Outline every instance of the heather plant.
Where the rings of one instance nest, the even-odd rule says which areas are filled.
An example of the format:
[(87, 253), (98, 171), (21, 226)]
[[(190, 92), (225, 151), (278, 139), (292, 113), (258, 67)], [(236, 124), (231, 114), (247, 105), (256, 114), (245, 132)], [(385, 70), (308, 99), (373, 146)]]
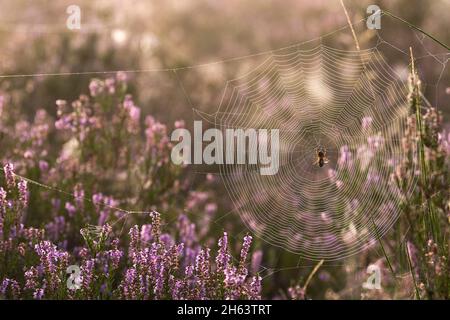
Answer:
[[(415, 63), (412, 56), (410, 74), (408, 79), (409, 89), (408, 101), (409, 109), (406, 125), (406, 133), (402, 142), (402, 147), (405, 151), (406, 156), (397, 162), (392, 173), (390, 184), (395, 192), (401, 196), (401, 211), (399, 220), (391, 231), (382, 239), (377, 239), (379, 252), (368, 251), (353, 259), (348, 259), (349, 264), (346, 268), (346, 273), (357, 273), (356, 277), (348, 279), (345, 288), (336, 292), (329, 289), (324, 297), (333, 299), (354, 297), (353, 292), (356, 287), (362, 299), (403, 299), (407, 298), (426, 299), (448, 299), (450, 294), (449, 250), (449, 208), (450, 194), (449, 183), (450, 179), (449, 134), (442, 128), (443, 120), (441, 113), (428, 103), (422, 92), (421, 83), (415, 69)], [(362, 290), (360, 283), (367, 277), (365, 268), (359, 271), (354, 266), (359, 264), (366, 265), (370, 260), (382, 270), (382, 286), (380, 290)], [(358, 153), (345, 148), (341, 152), (338, 161), (352, 168), (347, 174), (353, 174), (363, 171), (365, 167), (358, 160)], [(291, 297), (298, 297), (301, 287), (290, 288)], [(378, 141), (382, 147), (383, 140), (371, 137), (368, 142)], [(412, 180), (416, 181), (413, 190), (408, 189)], [(370, 119), (366, 119), (361, 126), (366, 126)], [(357, 149), (362, 151), (364, 143)], [(367, 176), (369, 181), (374, 174)], [(372, 171), (376, 176), (376, 170)], [(376, 152), (372, 155), (376, 157)]]
[[(408, 134), (403, 142), (407, 150), (417, 150), (416, 154), (410, 151), (407, 157), (398, 168), (397, 183), (401, 189), (404, 180), (414, 175), (419, 175), (418, 184), (413, 193), (405, 200), (403, 205), (404, 217), (411, 229), (407, 244), (404, 248), (412, 280), (414, 284), (416, 298), (437, 299), (448, 299), (450, 295), (449, 228), (449, 209), (450, 193), (449, 184), (450, 178), (449, 163), (449, 138), (442, 127), (442, 114), (429, 104), (425, 104), (420, 81), (415, 69), (414, 60), (411, 52), (411, 71), (409, 81), (410, 94), (409, 95), (410, 113), (408, 124)], [(419, 172), (413, 170), (413, 163), (418, 164)]]
[[(56, 100), (56, 121), (44, 111), (38, 111), (33, 123), (10, 105), (11, 97), (2, 98), (0, 126), (2, 137), (1, 159), (6, 162), (3, 168), (0, 209), (1, 242), (0, 295), (5, 298), (64, 299), (122, 298), (131, 299), (178, 299), (259, 298), (261, 293), (261, 278), (247, 270), (246, 262), (252, 238), (247, 235), (237, 265), (233, 265), (227, 233), (220, 239), (216, 263), (212, 261), (210, 248), (202, 247), (200, 243), (213, 243), (208, 227), (217, 208), (211, 193), (198, 184), (195, 190), (187, 189), (193, 185), (183, 174), (183, 168), (173, 166), (169, 160), (171, 144), (168, 138), (167, 127), (149, 115), (143, 119), (141, 110), (126, 92), (127, 82), (125, 74), (119, 73), (116, 78), (93, 79), (89, 87), (89, 95), (82, 95), (71, 103), (61, 100)], [(171, 221), (180, 209), (200, 215), (201, 229), (197, 232), (194, 224), (183, 214), (178, 218), (177, 229), (161, 234), (161, 217), (155, 210), (151, 215), (152, 222), (148, 225), (148, 212), (119, 209), (124, 206), (164, 210), (167, 221)], [(67, 268), (72, 265), (80, 266), (80, 286), (78, 290), (69, 290)], [(123, 235), (123, 229), (130, 227), (129, 240)], [(213, 183), (213, 177), (208, 175), (205, 184)], [(183, 121), (177, 121), (174, 126), (183, 127)]]
[[(121, 246), (119, 236), (108, 223), (102, 226), (85, 228), (80, 231), (86, 244), (70, 251), (60, 248), (45, 238), (45, 229), (26, 228), (23, 224), (22, 214), (28, 205), (27, 201), (28, 195), (27, 182), (17, 177), (11, 164), (6, 164), (4, 168), (5, 177), (3, 186), (0, 190), (1, 233), (0, 246), (1, 279), (0, 294), (2, 298), (49, 299), (241, 299), (259, 299), (261, 294), (261, 276), (250, 274), (247, 265), (248, 255), (252, 240), (252, 236), (245, 236), (239, 257), (235, 263), (230, 253), (228, 235), (224, 232), (218, 243), (218, 248), (214, 262), (211, 257), (211, 248), (202, 247), (197, 241), (193, 225), (184, 214), (179, 217), (179, 227), (176, 234), (162, 233), (161, 224), (161, 215), (155, 211), (150, 214), (151, 223), (142, 226), (134, 225), (129, 232), (129, 240)], [(79, 265), (80, 271), (77, 288), (68, 287), (67, 267), (74, 264)]]
[[(216, 206), (210, 192), (202, 190), (201, 180), (192, 191), (192, 182), (187, 178), (183, 168), (172, 164), (169, 160), (171, 145), (166, 126), (150, 115), (144, 116), (140, 108), (136, 106), (131, 95), (127, 94), (127, 81), (125, 73), (118, 73), (116, 77), (103, 80), (93, 79), (89, 86), (89, 95), (82, 95), (71, 103), (60, 99), (56, 101), (56, 121), (42, 109), (38, 111), (32, 123), (12, 105), (12, 99), (8, 96), (2, 97), (2, 116), (0, 123), (2, 142), (1, 158), (14, 164), (17, 172), (28, 178), (36, 180), (52, 188), (36, 188), (29, 199), (33, 214), (26, 217), (28, 224), (37, 225), (45, 221), (45, 228), (50, 239), (61, 244), (79, 245), (81, 240), (78, 231), (87, 224), (102, 225), (106, 222), (125, 217), (118, 207), (141, 208), (158, 208), (175, 218), (178, 208), (185, 207), (190, 212), (204, 211), (204, 221), (216, 212)], [(126, 221), (140, 221), (141, 215), (128, 215)], [(183, 126), (183, 121), (176, 121), (175, 126)], [(202, 184), (207, 185), (211, 180), (205, 179)]]
[[(57, 100), (54, 114), (39, 109), (32, 118), (23, 114), (8, 94), (0, 95), (0, 157), (4, 165), (0, 179), (0, 298), (17, 299), (258, 299), (262, 296), (261, 278), (258, 274), (262, 258), (275, 260), (272, 249), (260, 244), (263, 249), (251, 253), (252, 236), (246, 235), (239, 251), (228, 238), (237, 231), (226, 218), (221, 221), (219, 239), (212, 224), (218, 209), (217, 199), (209, 187), (215, 182), (212, 175), (193, 181), (185, 169), (172, 164), (169, 159), (172, 146), (168, 138), (169, 128), (139, 107), (128, 92), (128, 81), (125, 74), (119, 73), (114, 78), (91, 80), (88, 94), (83, 94), (73, 101)], [(354, 297), (353, 287), (357, 287), (361, 298), (403, 298), (444, 299), (449, 297), (449, 279), (448, 244), (450, 193), (448, 188), (449, 174), (450, 135), (443, 130), (441, 113), (426, 103), (420, 89), (420, 82), (413, 69), (410, 79), (410, 112), (404, 146), (408, 156), (392, 166), (392, 180), (386, 181), (392, 189), (404, 195), (399, 222), (383, 239), (376, 239), (383, 254), (381, 258), (369, 250), (356, 257), (345, 260), (349, 267), (331, 270), (321, 263), (308, 274), (289, 279), (291, 286), (279, 297), (291, 299), (306, 299), (317, 293), (316, 281), (324, 287), (326, 298), (343, 298)], [(387, 167), (376, 158), (385, 146), (383, 137), (374, 132), (358, 145), (343, 147), (337, 160), (342, 170), (341, 176), (357, 174), (368, 178), (359, 185), (345, 186), (331, 170), (328, 175), (337, 188), (364, 188), (368, 192), (379, 189), (372, 186), (379, 182), (379, 171)], [(365, 265), (374, 259), (383, 271), (383, 285), (380, 291), (363, 291), (360, 286), (366, 270), (355, 270), (354, 265)], [(280, 289), (277, 282), (280, 272), (268, 278), (268, 297), (278, 296)], [(342, 207), (344, 216), (358, 209), (358, 199), (349, 199)], [(76, 265), (80, 270), (79, 278), (69, 279), (68, 267)], [(412, 178), (419, 183), (412, 194), (404, 188)], [(361, 126), (370, 131), (371, 118), (364, 118)], [(345, 277), (344, 289), (340, 291), (335, 279)], [(67, 280), (79, 282), (79, 288), (69, 289)], [(184, 121), (177, 121), (173, 127), (184, 127)], [(351, 274), (359, 274), (352, 281)], [(240, 253), (234, 259), (232, 253)]]

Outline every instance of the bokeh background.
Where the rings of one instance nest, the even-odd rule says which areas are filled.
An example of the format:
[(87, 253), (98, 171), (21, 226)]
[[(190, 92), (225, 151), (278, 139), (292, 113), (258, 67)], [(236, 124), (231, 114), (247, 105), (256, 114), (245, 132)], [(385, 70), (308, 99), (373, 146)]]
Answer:
[[(282, 0), (198, 0), (130, 1), (108, 0), (84, 1), (3, 0), (0, 4), (0, 76), (13, 75), (34, 75), (0, 78), (0, 93), (7, 92), (11, 105), (20, 106), (30, 119), (34, 118), (37, 108), (45, 108), (51, 116), (56, 116), (55, 100), (62, 99), (73, 101), (81, 93), (86, 93), (92, 77), (105, 78), (104, 71), (137, 70), (142, 71), (128, 73), (129, 90), (144, 114), (151, 114), (161, 122), (170, 123), (182, 119), (189, 128), (195, 117), (193, 108), (210, 113), (216, 111), (227, 81), (233, 79), (260, 63), (264, 57), (256, 54), (313, 39), (346, 26), (347, 20), (339, 0)], [(449, 98), (450, 76), (447, 51), (419, 33), (389, 17), (382, 16), (382, 28), (378, 33), (367, 29), (364, 22), (356, 23), (354, 27), (362, 48), (372, 48), (382, 39), (392, 48), (383, 52), (389, 64), (404, 74), (409, 62), (403, 51), (413, 46), (426, 98), (443, 113), (447, 128), (450, 118)], [(346, 0), (346, 4), (351, 21), (357, 22), (366, 17), (366, 8), (371, 4), (376, 4), (425, 30), (445, 43), (450, 44), (450, 0), (425, 1), (415, 0), (374, 1), (370, 0), (354, 1)], [(323, 266), (317, 279), (310, 285), (309, 294), (315, 298), (356, 297), (360, 295), (361, 282), (367, 265), (381, 256), (378, 247), (373, 250), (350, 259)], [(257, 240), (257, 247), (264, 249), (263, 265), (265, 266), (264, 293), (266, 297), (286, 297), (286, 289), (305, 280), (315, 263)], [(213, 231), (218, 234), (227, 227), (237, 230), (236, 234), (246, 231), (236, 214), (224, 216), (232, 209), (228, 197), (220, 184), (216, 184), (211, 191), (217, 194), (218, 216), (224, 215)], [(323, 40), (343, 49), (355, 50), (351, 31), (347, 28)], [(81, 30), (66, 29), (66, 8), (73, 3), (81, 8)], [(205, 171), (201, 168), (192, 168), (193, 187), (197, 176), (203, 178)], [(54, 73), (82, 73), (69, 75), (46, 75)], [(175, 72), (164, 72), (163, 69), (181, 68)]]

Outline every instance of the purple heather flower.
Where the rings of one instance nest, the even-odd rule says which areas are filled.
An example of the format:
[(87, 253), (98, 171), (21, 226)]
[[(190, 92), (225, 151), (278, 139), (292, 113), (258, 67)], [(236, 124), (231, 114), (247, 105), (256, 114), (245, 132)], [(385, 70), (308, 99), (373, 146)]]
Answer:
[(192, 245), (195, 241), (195, 224), (191, 223), (185, 214), (181, 214), (178, 219), (178, 223), (177, 226), (179, 231), (180, 241), (184, 243), (188, 247)]
[(39, 167), (40, 171), (45, 172), (48, 170), (49, 166), (48, 162), (47, 162), (43, 160), (39, 160)]
[(161, 217), (159, 212), (153, 211), (150, 214), (150, 216), (152, 220), (152, 235), (154, 239), (155, 242), (159, 242), (160, 241), (161, 229)]
[(11, 281), (7, 278), (5, 278), (0, 286), (0, 293), (4, 296), (6, 294), (6, 290), (9, 284), (9, 281)]
[(219, 239), (218, 243), (219, 247), (218, 253), (216, 259), (216, 263), (218, 273), (227, 269), (230, 263), (231, 258), (228, 252), (228, 237), (226, 232), (223, 232), (223, 237)]
[(3, 109), (4, 107), (4, 96), (1, 95), (0, 98), (0, 117), (2, 114)]
[(185, 245), (184, 254), (184, 266), (190, 265), (195, 263), (195, 260), (198, 252), (198, 248), (194, 248), (186, 246)]
[(174, 122), (174, 126), (176, 129), (180, 128), (184, 128), (185, 126), (185, 121), (183, 120), (178, 120)]
[(93, 278), (94, 275), (95, 259), (87, 259), (81, 268), (81, 284), (82, 288), (86, 291), (89, 291)]
[(205, 212), (209, 215), (213, 215), (217, 210), (217, 204), (215, 203), (209, 203), (207, 204), (206, 204), (205, 208)]
[(263, 254), (262, 250), (257, 250), (252, 254), (251, 265), (251, 271), (253, 275), (257, 274), (259, 271), (261, 264), (263, 256)]
[(382, 136), (378, 134), (379, 135), (369, 136), (367, 139), (367, 141), (369, 148), (374, 149), (378, 149), (383, 144), (384, 140)]
[(117, 72), (116, 76), (116, 80), (120, 83), (120, 82), (125, 83), (127, 82), (127, 73), (122, 71), (118, 71), (120, 72)]
[(125, 276), (122, 282), (122, 290), (125, 298), (128, 299), (136, 299), (138, 294), (136, 286), (137, 274), (136, 270), (133, 268), (131, 268), (126, 270)]
[(292, 287), (288, 289), (288, 293), (292, 300), (304, 300), (305, 298), (305, 292), (304, 288), (298, 285), (294, 286), (296, 287)]
[(33, 294), (33, 298), (37, 300), (41, 300), (44, 296), (45, 290), (44, 288), (38, 288), (38, 290), (37, 288)]
[(83, 189), (81, 185), (79, 184), (77, 184), (74, 189), (74, 195), (75, 203), (77, 207), (80, 211), (83, 211), (84, 206), (84, 202), (85, 194)]
[(249, 252), (252, 240), (252, 237), (248, 235), (244, 237), (244, 241), (242, 247), (240, 255), (240, 261), (239, 266), (240, 270), (238, 271), (242, 272), (245, 271), (246, 273), (245, 265), (248, 253)]
[(46, 232), (53, 241), (57, 241), (59, 239), (60, 235), (63, 235), (66, 229), (66, 225), (65, 218), (64, 216), (56, 216), (53, 221), (47, 224), (45, 228)]
[(330, 280), (331, 276), (330, 275), (327, 271), (323, 271), (319, 273), (318, 277), (320, 280), (325, 282)]
[(4, 218), (6, 213), (6, 208), (7, 210), (8, 204), (6, 198), (7, 198), (7, 194), (5, 190), (1, 187), (0, 188), (0, 219)]
[(102, 81), (97, 79), (92, 79), (89, 85), (89, 87), (90, 93), (93, 98), (103, 92), (104, 85)]
[(210, 257), (210, 251), (209, 247), (204, 249), (200, 250), (199, 254), (197, 255), (195, 269), (197, 276), (202, 279), (206, 279), (209, 277), (210, 267), (210, 261), (209, 263)]
[(15, 180), (14, 167), (12, 163), (6, 163), (6, 165), (4, 167), (4, 171), (6, 182), (8, 188), (11, 189), (15, 186)]
[(54, 211), (59, 211), (61, 204), (61, 200), (59, 199), (53, 199), (55, 198), (51, 199), (51, 203)]
[(160, 239), (161, 243), (163, 244), (165, 248), (169, 248), (174, 245), (175, 242), (171, 235), (167, 233), (163, 233), (165, 234), (161, 234)]
[(20, 180), (18, 184), (19, 197), (19, 201), (22, 206), (22, 207), (26, 207), (28, 202), (28, 194), (27, 181), (23, 180)]
[(372, 117), (363, 117), (362, 120), (362, 128), (365, 130), (370, 129), (373, 121)]
[[(126, 95), (124, 99), (123, 106), (125, 110), (127, 110), (131, 118), (135, 120), (140, 120), (139, 119), (140, 112), (140, 109), (136, 107), (133, 100), (131, 95)], [(139, 114), (138, 114), (133, 117), (131, 113), (138, 112)], [(135, 110), (133, 109), (137, 109), (137, 111)], [(136, 118), (137, 115), (137, 119)]]
[(62, 280), (59, 278), (58, 269), (64, 269), (67, 264), (68, 260), (68, 252), (59, 251), (55, 245), (48, 241), (42, 241), (35, 245), (35, 250), (38, 255), (40, 259), (41, 266), (42, 266), (49, 280), (49, 285), (52, 291), (56, 289), (56, 288)]
[(104, 83), (106, 88), (107, 89), (109, 94), (114, 94), (115, 92), (115, 79), (113, 78), (107, 78)]
[(8, 287), (10, 288), (10, 291), (13, 298), (16, 299), (20, 296), (20, 286), (16, 280), (7, 278), (4, 278), (4, 279), (1, 285), (0, 286), (0, 294), (4, 296), (6, 295)]
[(175, 300), (181, 300), (182, 298), (182, 291), (185, 286), (183, 282), (183, 281), (175, 279), (176, 278), (172, 275), (170, 275), (168, 280), (169, 290), (171, 294), (172, 299)]
[(159, 299), (163, 292), (164, 281), (165, 269), (163, 265), (161, 265), (159, 269), (157, 269), (155, 280), (154, 290), (153, 292), (155, 299)]
[(117, 206), (117, 201), (115, 200), (111, 197), (106, 196), (101, 193), (98, 193), (93, 195), (92, 200), (96, 208), (99, 213), (98, 225), (102, 226), (103, 225), (104, 225), (111, 213), (113, 207)]
[(231, 299), (229, 300), (238, 299), (240, 295), (240, 287), (243, 283), (246, 277), (240, 274), (239, 274), (234, 266), (228, 266), (228, 267), (224, 269), (224, 276), (225, 274), (224, 282), (226, 290), (225, 297), (225, 299)]
[(72, 217), (74, 216), (76, 211), (76, 207), (72, 204), (70, 202), (66, 202), (65, 207), (66, 211), (67, 211), (69, 216)]
[(34, 267), (32, 266), (31, 268), (24, 273), (25, 279), (25, 289), (35, 290), (37, 286), (38, 278), (38, 270)]
[(139, 228), (136, 224), (135, 226), (134, 226), (130, 229), (129, 234), (130, 238), (129, 251), (129, 257), (130, 257), (133, 264), (138, 264), (139, 262), (141, 250), (141, 242)]
[(140, 237), (142, 242), (146, 244), (147, 243), (149, 243), (152, 239), (152, 228), (151, 224), (145, 224), (141, 226), (141, 228)]
[(105, 253), (108, 258), (110, 262), (110, 263), (109, 267), (112, 269), (116, 269), (119, 267), (120, 259), (122, 258), (123, 254), (123, 253), (121, 250), (117, 249), (113, 249), (105, 252)]
[(252, 300), (257, 300), (261, 299), (261, 282), (262, 278), (259, 276), (253, 276), (250, 284), (249, 293), (249, 298)]
[(340, 154), (338, 162), (340, 166), (348, 166), (350, 167), (352, 163), (352, 154), (348, 147), (348, 146), (344, 145), (346, 146), (342, 146), (340, 150)]

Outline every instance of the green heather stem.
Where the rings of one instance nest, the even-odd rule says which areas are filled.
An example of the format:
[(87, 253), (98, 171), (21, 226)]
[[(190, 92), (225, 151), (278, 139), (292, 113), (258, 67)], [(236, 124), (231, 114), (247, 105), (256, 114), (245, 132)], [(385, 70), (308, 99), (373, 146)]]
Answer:
[(428, 214), (425, 214), (424, 220), (427, 234), (433, 238), (436, 243), (440, 242), (439, 222), (437, 219), (433, 201), (430, 198), (425, 190), (428, 188), (428, 166), (425, 157), (425, 146), (423, 140), (425, 134), (421, 110), (421, 99), (419, 83), (417, 77), (412, 49), (410, 47), (411, 61), (412, 89), (412, 103), (415, 111), (416, 123), (418, 134), (417, 149), (418, 147), (418, 161), (420, 169), (421, 194), (422, 204), (427, 203)]
[(393, 268), (389, 258), (385, 250), (380, 237), (377, 230), (375, 223), (372, 216), (370, 218), (374, 228), (375, 234), (382, 250), (383, 254), (385, 258), (389, 268), (393, 276), (394, 280), (396, 280), (396, 275)]
[(419, 289), (418, 288), (416, 279), (412, 263), (409, 249), (408, 244), (406, 244), (405, 249), (409, 267), (413, 282), (415, 290), (415, 293), (418, 300), (421, 300), (420, 295)]
[(306, 291), (310, 282), (315, 274), (317, 272), (324, 262), (323, 258), (322, 260), (320, 260), (309, 275), (303, 287), (303, 289), (306, 295)]
[(393, 14), (388, 11), (384, 10), (382, 10), (382, 13), (387, 15), (393, 18), (398, 20), (403, 23), (409, 26), (409, 27), (418, 31), (425, 35), (440, 45), (450, 51), (450, 47), (439, 40), (433, 36), (422, 29), (403, 19)]

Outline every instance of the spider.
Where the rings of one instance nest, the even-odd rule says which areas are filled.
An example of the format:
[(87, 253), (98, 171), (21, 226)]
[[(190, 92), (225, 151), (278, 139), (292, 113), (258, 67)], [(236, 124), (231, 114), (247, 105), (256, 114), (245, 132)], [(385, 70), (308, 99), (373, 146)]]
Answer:
[(315, 150), (316, 154), (316, 160), (313, 164), (313, 165), (317, 165), (320, 167), (322, 167), (329, 162), (329, 159), (327, 157), (327, 151), (325, 147), (320, 146)]

